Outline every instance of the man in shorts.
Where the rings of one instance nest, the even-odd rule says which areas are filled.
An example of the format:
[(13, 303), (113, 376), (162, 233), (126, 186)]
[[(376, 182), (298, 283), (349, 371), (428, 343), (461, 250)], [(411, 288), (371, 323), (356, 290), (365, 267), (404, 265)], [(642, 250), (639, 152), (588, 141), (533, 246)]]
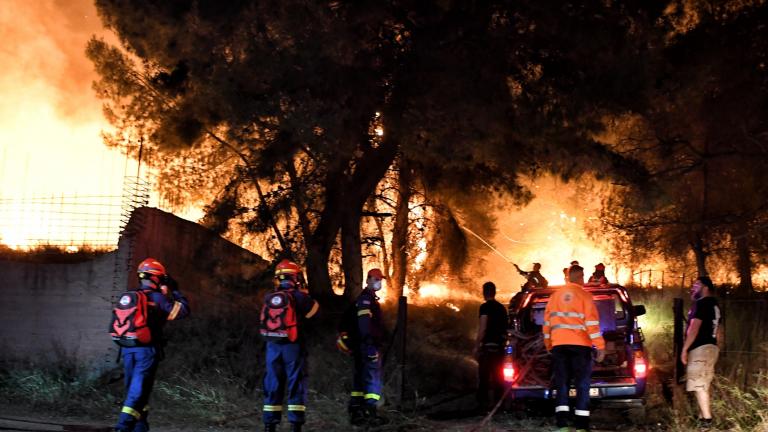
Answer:
[(699, 420), (702, 426), (706, 427), (712, 425), (712, 415), (710, 405), (710, 388), (714, 375), (714, 370), (719, 354), (719, 346), (722, 341), (721, 314), (715, 294), (714, 285), (709, 277), (701, 276), (694, 281), (691, 290), (693, 303), (689, 314), (688, 327), (684, 344), (682, 349), (681, 360), (686, 367), (686, 390), (695, 393), (700, 415)]

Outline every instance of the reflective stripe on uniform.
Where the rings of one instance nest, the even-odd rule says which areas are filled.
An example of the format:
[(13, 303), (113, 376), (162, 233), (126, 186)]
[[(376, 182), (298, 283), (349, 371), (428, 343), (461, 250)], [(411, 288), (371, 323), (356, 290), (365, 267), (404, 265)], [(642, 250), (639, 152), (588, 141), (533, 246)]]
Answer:
[(550, 318), (555, 317), (577, 318), (579, 318), (584, 319), (585, 315), (583, 313), (575, 312), (551, 312), (550, 314)]
[(587, 410), (574, 410), (574, 414), (577, 416), (589, 416), (590, 414), (591, 413)]
[(555, 412), (569, 412), (570, 409), (568, 405), (563, 405), (555, 407)]
[(270, 412), (277, 412), (282, 411), (282, 405), (264, 405), (263, 407), (263, 411)]
[(577, 324), (579, 325), (565, 324), (558, 324), (551, 327), (552, 330), (561, 329), (579, 330), (583, 330), (586, 331), (586, 327), (583, 325)]
[(590, 339), (596, 339), (602, 336), (600, 332), (596, 332), (598, 333), (593, 333), (589, 335)]
[(315, 301), (310, 311), (306, 314), (305, 318), (310, 318), (316, 314), (319, 309), (319, 304), (316, 302)]
[(138, 419), (141, 418), (141, 413), (133, 408), (127, 406), (123, 406), (122, 411), (122, 413), (125, 413), (130, 415)]
[(372, 316), (372, 312), (368, 309), (362, 309), (358, 311), (357, 315), (359, 316), (370, 315)]
[(544, 339), (550, 339), (551, 335), (550, 337), (550, 334), (544, 334)]
[(169, 314), (167, 319), (170, 321), (175, 319), (179, 313), (181, 309), (182, 305), (179, 301), (175, 301), (172, 308), (171, 312)]
[(585, 325), (590, 326), (599, 325), (599, 321), (586, 321)]
[(306, 409), (305, 405), (288, 405), (288, 411), (306, 411)]
[(381, 400), (380, 399), (380, 395), (372, 393), (368, 393), (364, 395), (365, 399)]
[(351, 393), (351, 397), (363, 397), (364, 395), (364, 393), (359, 391), (352, 391)]
[(544, 324), (544, 326), (549, 326), (550, 324), (550, 322), (549, 321), (545, 321)]

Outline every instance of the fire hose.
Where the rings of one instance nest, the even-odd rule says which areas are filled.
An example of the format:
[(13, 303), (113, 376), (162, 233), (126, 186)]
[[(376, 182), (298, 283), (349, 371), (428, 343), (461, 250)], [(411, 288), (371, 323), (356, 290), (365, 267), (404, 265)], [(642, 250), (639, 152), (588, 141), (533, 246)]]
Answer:
[[(547, 385), (549, 380), (541, 377), (548, 374), (548, 366), (539, 361), (549, 356), (544, 346), (543, 337), (541, 334), (526, 335), (514, 330), (510, 330), (509, 333), (519, 350), (522, 365), (516, 382), (523, 383), (528, 376), (533, 371), (531, 378), (536, 384)], [(476, 432), (485, 427), (501, 406), (507, 397), (512, 388), (511, 384), (507, 388), (501, 398), (480, 424), (469, 431)]]

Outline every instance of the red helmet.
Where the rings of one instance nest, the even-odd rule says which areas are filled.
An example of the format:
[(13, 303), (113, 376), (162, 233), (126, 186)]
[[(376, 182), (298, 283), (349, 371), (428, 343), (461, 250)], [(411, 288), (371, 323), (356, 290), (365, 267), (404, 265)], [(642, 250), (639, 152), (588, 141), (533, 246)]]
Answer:
[(605, 265), (602, 263), (600, 263), (596, 265), (595, 268), (597, 271), (604, 271), (605, 269)]
[(147, 258), (139, 264), (138, 269), (138, 273), (139, 279), (147, 279), (152, 281), (157, 284), (161, 283), (159, 278), (166, 274), (166, 270), (162, 263), (153, 258)]
[(275, 272), (275, 277), (280, 280), (289, 279), (293, 280), (294, 282), (298, 280), (298, 276), (301, 270), (299, 266), (294, 262), (287, 259), (283, 259), (276, 267)]

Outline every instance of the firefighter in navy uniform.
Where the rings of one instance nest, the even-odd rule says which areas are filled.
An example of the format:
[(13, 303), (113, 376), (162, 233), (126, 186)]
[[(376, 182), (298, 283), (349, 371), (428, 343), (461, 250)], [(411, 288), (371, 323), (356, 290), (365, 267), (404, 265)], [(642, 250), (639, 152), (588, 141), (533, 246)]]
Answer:
[(287, 389), (287, 416), (293, 432), (300, 432), (305, 420), (307, 385), (307, 353), (302, 329), (306, 320), (313, 317), (319, 309), (319, 304), (307, 294), (299, 289), (300, 269), (298, 265), (290, 260), (284, 259), (276, 266), (275, 275), (277, 286), (275, 290), (267, 294), (261, 317), (261, 334), (266, 338), (266, 368), (264, 380), (264, 394), (263, 417), (266, 432), (275, 432), (282, 416), (284, 392)]
[(150, 430), (147, 419), (149, 411), (148, 401), (154, 383), (156, 370), (161, 359), (164, 341), (163, 336), (163, 327), (166, 322), (185, 318), (190, 312), (188, 301), (178, 289), (176, 282), (167, 274), (164, 266), (154, 258), (147, 258), (138, 265), (139, 286), (136, 291), (141, 291), (146, 295), (147, 305), (147, 323), (151, 336), (151, 342), (143, 346), (121, 347), (125, 378), (126, 395), (121, 412), (114, 430), (118, 432), (144, 432)]
[(382, 362), (380, 350), (384, 332), (381, 314), (381, 309), (376, 294), (382, 287), (382, 282), (385, 277), (379, 268), (374, 268), (367, 273), (366, 286), (355, 302), (357, 313), (358, 336), (359, 342), (353, 351), (354, 367), (353, 386), (349, 406), (350, 422), (354, 425), (381, 425), (388, 421), (384, 418), (379, 416), (377, 412), (377, 404), (381, 398), (382, 384)]

